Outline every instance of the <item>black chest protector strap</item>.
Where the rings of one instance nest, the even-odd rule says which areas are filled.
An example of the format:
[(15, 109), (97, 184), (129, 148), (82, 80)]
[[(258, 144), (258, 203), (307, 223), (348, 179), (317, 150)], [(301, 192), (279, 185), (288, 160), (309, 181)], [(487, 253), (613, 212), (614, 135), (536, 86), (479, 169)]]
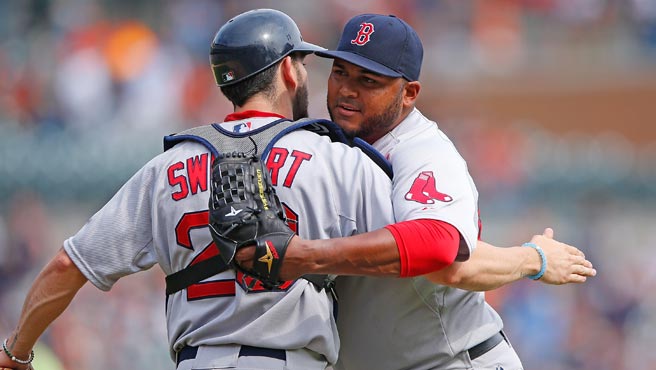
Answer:
[[(334, 122), (321, 119), (304, 119), (296, 121), (281, 119), (260, 128), (244, 134), (235, 133), (225, 130), (217, 124), (196, 127), (164, 137), (164, 151), (168, 150), (180, 142), (187, 140), (199, 142), (208, 148), (214, 157), (220, 153), (231, 152), (243, 152), (249, 154), (258, 155), (263, 159), (267, 156), (273, 146), (281, 137), (294, 130), (305, 129), (319, 135), (328, 136), (333, 142), (341, 142), (351, 146), (359, 148), (384, 170), (388, 177), (392, 178), (392, 170), (390, 164), (383, 156), (367, 143), (358, 139), (352, 140), (346, 137), (343, 132)], [(184, 289), (191, 285), (213, 276), (230, 268), (219, 256), (215, 255), (198, 263), (189, 266), (166, 277), (166, 294), (169, 295)], [(319, 275), (309, 274), (302, 277), (311, 282), (319, 289), (325, 288), (333, 293), (335, 275)]]

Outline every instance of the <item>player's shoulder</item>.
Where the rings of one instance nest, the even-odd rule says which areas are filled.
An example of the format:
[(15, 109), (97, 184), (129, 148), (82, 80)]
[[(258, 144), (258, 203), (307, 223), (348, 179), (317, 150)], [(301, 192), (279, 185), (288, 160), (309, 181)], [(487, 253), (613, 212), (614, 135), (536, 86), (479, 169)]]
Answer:
[(461, 159), (462, 157), (452, 141), (440, 128), (436, 122), (431, 120), (415, 109), (400, 126), (394, 129), (398, 131), (395, 136), (397, 142), (391, 151), (390, 156), (392, 159), (401, 157), (408, 160), (420, 158), (425, 156), (445, 159), (449, 158), (456, 159)]
[(361, 148), (333, 139), (329, 136), (306, 130), (296, 130), (284, 136), (277, 141), (274, 146), (287, 148), (289, 150), (296, 150), (311, 154), (315, 158), (317, 162), (323, 163), (325, 167), (333, 168), (340, 171), (346, 168), (357, 168), (362, 171), (375, 172), (380, 172), (382, 176), (387, 176), (383, 167), (374, 161), (370, 156), (376, 156), (375, 150), (371, 149), (372, 153), (369, 155)]
[(399, 137), (402, 144), (411, 145), (415, 145), (418, 143), (430, 142), (434, 145), (438, 143), (445, 144), (452, 144), (450, 139), (440, 128), (437, 122), (434, 121), (422, 114), (416, 107), (401, 124), (394, 130), (399, 130), (397, 136)]
[(453, 146), (453, 143), (449, 137), (440, 128), (437, 122), (434, 121), (424, 115), (416, 108), (406, 119), (403, 123), (406, 127), (402, 135), (404, 139), (403, 142), (407, 145), (414, 145), (418, 143), (427, 142), (437, 145)]
[(339, 153), (343, 155), (350, 155), (357, 156), (364, 155), (358, 149), (350, 146), (343, 142), (331, 139), (330, 136), (321, 134), (310, 130), (298, 129), (283, 136), (274, 144), (277, 146), (288, 146), (296, 149), (300, 148), (304, 148), (310, 151), (319, 153), (324, 152)]
[(183, 156), (189, 154), (191, 155), (196, 154), (209, 153), (210, 151), (208, 147), (203, 144), (199, 141), (195, 140), (183, 140), (177, 143), (169, 149), (157, 155), (162, 158), (166, 158)]
[(198, 161), (204, 156), (211, 159), (211, 152), (205, 145), (197, 141), (191, 140), (183, 140), (173, 146), (167, 150), (158, 154), (145, 165), (156, 168), (165, 168), (171, 165), (182, 161), (184, 163), (189, 159)]

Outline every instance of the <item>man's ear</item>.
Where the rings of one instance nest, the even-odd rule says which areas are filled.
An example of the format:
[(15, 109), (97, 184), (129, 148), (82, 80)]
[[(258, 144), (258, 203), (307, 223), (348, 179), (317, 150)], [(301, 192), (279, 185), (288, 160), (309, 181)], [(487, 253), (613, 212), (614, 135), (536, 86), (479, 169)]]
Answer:
[(413, 81), (411, 82), (407, 82), (404, 87), (403, 102), (404, 106), (409, 107), (414, 106), (417, 98), (421, 89), (421, 85), (419, 81)]
[(280, 66), (281, 70), (282, 78), (286, 88), (288, 89), (295, 90), (299, 82), (297, 78), (298, 77), (296, 71), (293, 60), (291, 56), (287, 56), (283, 58)]

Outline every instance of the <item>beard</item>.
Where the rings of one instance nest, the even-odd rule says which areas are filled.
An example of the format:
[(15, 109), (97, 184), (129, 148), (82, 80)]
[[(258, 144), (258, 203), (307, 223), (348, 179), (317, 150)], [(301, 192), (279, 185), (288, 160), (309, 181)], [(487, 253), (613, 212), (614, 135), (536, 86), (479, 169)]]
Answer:
[(403, 90), (401, 89), (390, 104), (381, 113), (365, 118), (358, 127), (353, 129), (344, 126), (334, 119), (330, 104), (328, 104), (328, 110), (331, 120), (337, 123), (343, 130), (348, 137), (358, 137), (366, 141), (371, 144), (372, 143), (383, 136), (399, 123), (396, 122), (401, 113), (402, 108)]
[(308, 91), (307, 84), (303, 84), (297, 91), (292, 105), (292, 110), (293, 120), (297, 120), (308, 117)]
[[(308, 110), (309, 102), (308, 93), (307, 78), (298, 88), (294, 97), (292, 104), (292, 117), (294, 121), (304, 118), (308, 118)], [(301, 73), (296, 65), (296, 72), (298, 80), (302, 82)]]

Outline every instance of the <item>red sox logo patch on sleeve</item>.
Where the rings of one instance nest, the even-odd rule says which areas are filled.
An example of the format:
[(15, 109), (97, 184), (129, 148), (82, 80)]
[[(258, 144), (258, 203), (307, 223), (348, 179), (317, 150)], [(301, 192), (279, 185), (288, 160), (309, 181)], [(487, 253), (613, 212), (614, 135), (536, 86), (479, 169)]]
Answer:
[(422, 171), (414, 180), (410, 190), (406, 193), (405, 198), (406, 200), (413, 201), (424, 204), (433, 204), (437, 201), (444, 202), (450, 202), (454, 199), (447, 194), (439, 192), (436, 188), (436, 183), (434, 175), (432, 171)]
[(374, 31), (374, 26), (372, 23), (364, 22), (360, 25), (360, 29), (357, 34), (355, 39), (351, 40), (351, 44), (356, 44), (354, 45), (362, 46), (369, 42), (371, 35)]

